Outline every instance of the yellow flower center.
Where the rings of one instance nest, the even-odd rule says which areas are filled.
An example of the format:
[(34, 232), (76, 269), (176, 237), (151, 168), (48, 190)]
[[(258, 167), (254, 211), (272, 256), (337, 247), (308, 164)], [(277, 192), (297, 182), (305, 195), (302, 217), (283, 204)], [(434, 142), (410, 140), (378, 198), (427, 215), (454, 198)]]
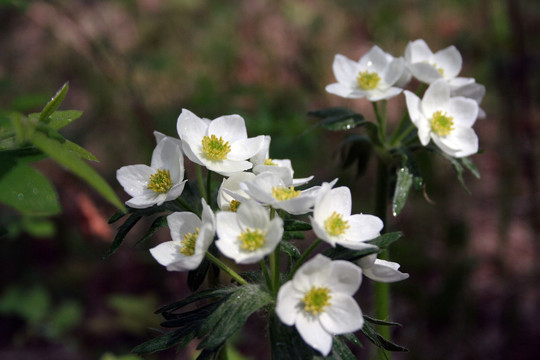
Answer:
[(196, 242), (199, 234), (199, 228), (195, 228), (195, 230), (193, 233), (189, 233), (185, 234), (182, 241), (181, 242), (182, 247), (179, 251), (184, 255), (186, 256), (190, 256), (194, 255)]
[(230, 211), (235, 212), (236, 212), (241, 203), (239, 201), (235, 200), (231, 200), (229, 204), (230, 210)]
[(306, 293), (302, 300), (304, 306), (304, 310), (314, 315), (318, 315), (320, 313), (325, 311), (325, 307), (331, 305), (329, 301), (331, 298), (330, 291), (331, 290), (325, 287), (316, 287), (314, 286)]
[(156, 173), (151, 175), (149, 181), (147, 188), (154, 191), (158, 193), (165, 193), (169, 191), (172, 187), (172, 182), (169, 170), (158, 169)]
[(453, 117), (447, 116), (446, 112), (436, 111), (432, 116), (430, 120), (431, 130), (436, 134), (440, 136), (445, 136), (450, 134), (454, 129)]
[(253, 230), (249, 229), (243, 232), (237, 237), (240, 242), (240, 246), (242, 250), (250, 252), (254, 251), (264, 245), (265, 241), (265, 237), (266, 231), (262, 231), (258, 229)]
[(326, 230), (330, 235), (335, 236), (343, 234), (346, 230), (350, 227), (348, 221), (344, 220), (342, 215), (334, 211), (325, 221), (324, 224)]
[(264, 165), (267, 165), (276, 166), (278, 165), (274, 162), (273, 161), (271, 158), (269, 158), (264, 161)]
[(359, 73), (357, 77), (357, 83), (360, 88), (364, 90), (371, 90), (375, 89), (378, 85), (381, 79), (379, 75), (375, 72), (364, 71)]
[(276, 199), (280, 201), (282, 201), (292, 199), (299, 196), (301, 192), (300, 190), (295, 190), (293, 186), (289, 186), (291, 187), (273, 187), (272, 190), (272, 196)]
[(225, 141), (221, 137), (217, 138), (213, 133), (210, 137), (204, 136), (202, 140), (202, 151), (205, 156), (210, 160), (218, 160), (218, 161), (226, 159), (227, 154), (231, 151), (230, 143)]

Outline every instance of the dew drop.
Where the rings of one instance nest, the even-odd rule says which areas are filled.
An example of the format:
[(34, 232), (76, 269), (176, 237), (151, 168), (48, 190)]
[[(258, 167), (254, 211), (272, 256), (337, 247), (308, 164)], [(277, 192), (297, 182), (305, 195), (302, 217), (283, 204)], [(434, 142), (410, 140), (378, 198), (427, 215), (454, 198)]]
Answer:
[(24, 194), (22, 193), (18, 193), (17, 195), (17, 199), (20, 200), (24, 200)]

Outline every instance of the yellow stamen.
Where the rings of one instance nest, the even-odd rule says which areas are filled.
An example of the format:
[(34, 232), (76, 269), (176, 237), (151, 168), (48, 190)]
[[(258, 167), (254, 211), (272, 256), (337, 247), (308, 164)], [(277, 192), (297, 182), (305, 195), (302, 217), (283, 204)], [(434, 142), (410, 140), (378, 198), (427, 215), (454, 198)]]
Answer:
[(379, 75), (375, 72), (364, 71), (359, 73), (357, 77), (357, 83), (360, 88), (364, 90), (371, 90), (375, 89), (378, 85), (381, 79)]
[(172, 187), (172, 182), (169, 170), (158, 169), (156, 173), (151, 175), (149, 181), (147, 188), (154, 191), (158, 193), (165, 193), (169, 191)]
[(334, 236), (341, 235), (350, 227), (348, 221), (343, 219), (343, 215), (338, 213), (334, 211), (325, 221), (324, 225), (326, 230), (330, 235)]
[(302, 192), (299, 190), (295, 190), (293, 186), (289, 186), (291, 187), (273, 187), (272, 190), (272, 196), (276, 199), (280, 201), (289, 200), (299, 196)]
[(314, 315), (318, 315), (319, 313), (324, 312), (326, 307), (331, 305), (329, 301), (331, 298), (330, 289), (325, 287), (319, 287), (313, 286), (305, 295), (302, 300), (304, 306), (304, 310)]
[(226, 159), (227, 154), (231, 151), (230, 143), (225, 141), (221, 137), (217, 138), (213, 133), (210, 137), (204, 136), (202, 140), (202, 151), (206, 158), (210, 160), (218, 160), (218, 161)]
[(229, 205), (230, 209), (230, 211), (235, 212), (236, 212), (241, 203), (239, 201), (235, 200), (231, 200)]
[(436, 111), (432, 116), (430, 120), (431, 130), (436, 134), (440, 136), (445, 136), (450, 134), (454, 129), (453, 117), (447, 116), (446, 112)]
[(267, 165), (276, 166), (279, 165), (274, 162), (273, 161), (271, 158), (269, 158), (264, 161), (264, 165)]
[(196, 242), (199, 234), (199, 228), (195, 228), (195, 230), (193, 233), (189, 233), (185, 234), (183, 238), (184, 240), (181, 241), (182, 247), (179, 251), (184, 255), (186, 256), (190, 256), (194, 255)]
[(243, 232), (237, 237), (240, 242), (240, 248), (245, 251), (252, 252), (264, 245), (265, 241), (265, 236), (266, 232), (258, 229), (253, 230), (249, 229)]

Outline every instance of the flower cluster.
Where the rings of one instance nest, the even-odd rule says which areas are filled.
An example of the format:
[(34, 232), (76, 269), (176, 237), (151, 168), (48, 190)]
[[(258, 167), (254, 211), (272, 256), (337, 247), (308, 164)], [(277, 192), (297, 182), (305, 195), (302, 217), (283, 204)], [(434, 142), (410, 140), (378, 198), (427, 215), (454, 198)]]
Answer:
[[(375, 259), (378, 247), (368, 242), (378, 237), (383, 227), (382, 221), (376, 216), (364, 214), (352, 214), (351, 190), (343, 186), (334, 188), (337, 180), (302, 189), (313, 177), (295, 178), (291, 161), (287, 159), (273, 159), (269, 158), (270, 136), (248, 137), (243, 117), (236, 115), (223, 116), (214, 120), (202, 119), (185, 108), (177, 119), (178, 140), (156, 132), (157, 145), (153, 153), (151, 166), (135, 165), (122, 167), (117, 173), (118, 180), (132, 198), (125, 203), (130, 207), (140, 209), (162, 204), (180, 198), (186, 182), (184, 178), (184, 155), (193, 162), (223, 177), (216, 199), (202, 199), (202, 215), (187, 211), (170, 213), (166, 218), (172, 240), (160, 244), (150, 249), (151, 255), (170, 271), (189, 271), (197, 269), (205, 258), (220, 261), (209, 252), (212, 245), (222, 254), (240, 264), (254, 264), (263, 261), (278, 250), (284, 234), (284, 219), (296, 215), (310, 214), (311, 225), (320, 242), (355, 250), (369, 249)], [(362, 328), (364, 322), (361, 310), (352, 296), (360, 286), (363, 272), (374, 279), (386, 282), (404, 279), (409, 275), (398, 272), (394, 263), (374, 263), (376, 259), (355, 263), (342, 260), (334, 261), (320, 254), (309, 261), (297, 264), (297, 270), (285, 284), (271, 282), (266, 285), (277, 294), (276, 313), (285, 325), (295, 325), (305, 342), (326, 356), (331, 350), (333, 335), (353, 332)], [(385, 268), (388, 275), (370, 276), (375, 271), (367, 272), (373, 268)], [(216, 204), (219, 210), (213, 211), (211, 204)]]
[[(462, 67), (462, 57), (454, 45), (433, 53), (424, 40), (418, 39), (408, 44), (403, 57), (395, 58), (375, 46), (357, 62), (338, 54), (334, 58), (333, 69), (337, 82), (326, 86), (327, 92), (347, 98), (364, 98), (373, 102), (392, 98), (404, 92), (408, 111), (411, 120), (418, 131), (418, 137), (422, 145), (427, 146), (431, 139), (445, 154), (458, 158), (466, 157), (478, 152), (478, 139), (472, 127), (478, 116), (482, 117), (486, 115), (479, 107), (485, 92), (484, 86), (476, 83), (474, 78), (458, 77)], [(429, 86), (422, 99), (412, 92), (403, 89), (413, 77)]]

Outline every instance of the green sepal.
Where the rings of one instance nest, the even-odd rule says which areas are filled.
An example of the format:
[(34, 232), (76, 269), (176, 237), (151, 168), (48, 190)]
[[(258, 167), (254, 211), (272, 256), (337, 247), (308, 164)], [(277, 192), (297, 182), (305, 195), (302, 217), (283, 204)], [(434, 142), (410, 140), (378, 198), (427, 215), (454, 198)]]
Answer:
[(464, 158), (460, 158), (462, 164), (478, 179), (482, 178), (481, 177), (479, 170), (469, 157), (465, 157)]
[(57, 92), (49, 102), (45, 106), (41, 112), (39, 118), (39, 122), (44, 122), (48, 119), (50, 115), (56, 111), (61, 104), (65, 98), (69, 88), (69, 84), (67, 81)]
[(132, 214), (120, 227), (108, 251), (104, 254), (103, 259), (107, 258), (116, 252), (124, 240), (124, 239), (127, 234), (131, 229), (131, 228), (143, 217), (137, 214)]

